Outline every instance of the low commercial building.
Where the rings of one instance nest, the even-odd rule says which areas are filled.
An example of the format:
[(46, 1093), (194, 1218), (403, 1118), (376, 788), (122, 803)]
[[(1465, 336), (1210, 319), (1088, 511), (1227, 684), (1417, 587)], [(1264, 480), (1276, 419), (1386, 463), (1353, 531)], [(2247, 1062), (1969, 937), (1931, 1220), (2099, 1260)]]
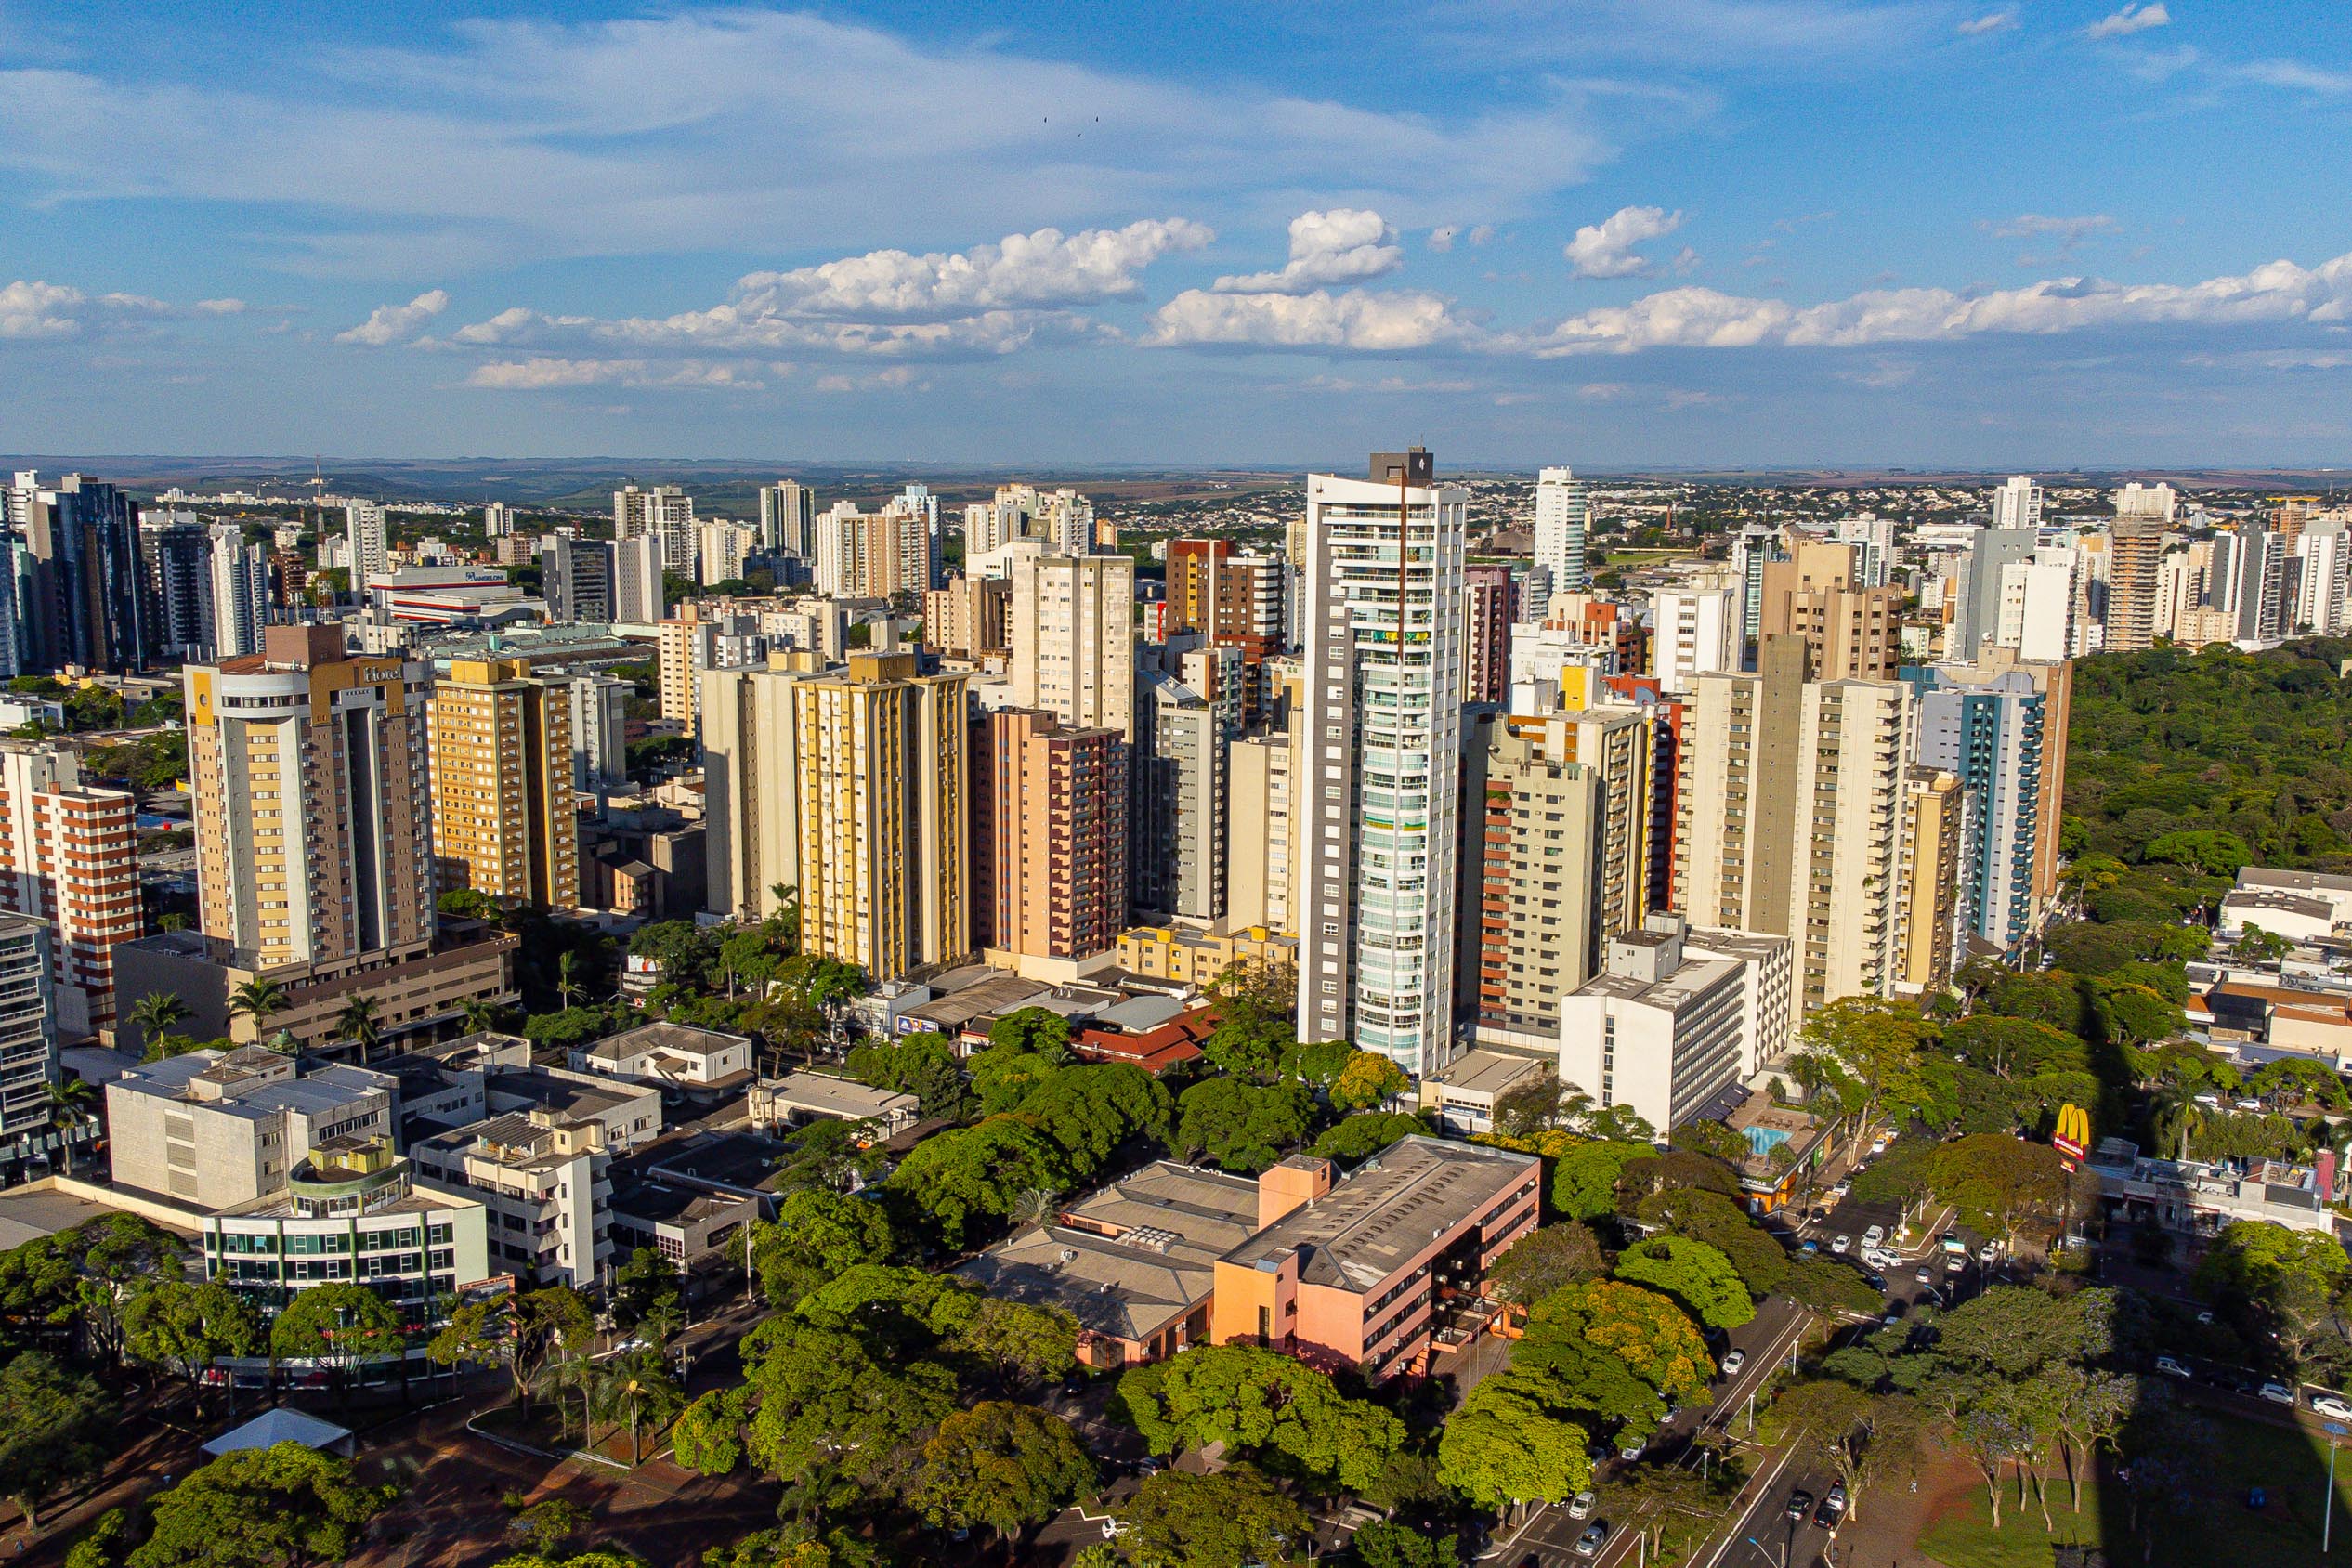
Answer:
[(1536, 1223), (1540, 1165), (1534, 1157), (1483, 1146), (1408, 1136), (1335, 1182), (1331, 1162), (1301, 1156), (1283, 1161), (1252, 1182), (1164, 1161), (1104, 1188), (960, 1267), (958, 1274), (994, 1295), (1064, 1307), (1079, 1319), (1081, 1355), (1092, 1366), (1117, 1366), (1165, 1357), (1201, 1340), (1264, 1343), (1327, 1366), (1365, 1367), (1375, 1379), (1426, 1366), (1444, 1299), (1475, 1296), (1496, 1256)]
[(2265, 1045), (2275, 1052), (2293, 1052), (2319, 1057), (2332, 1063), (2352, 1062), (2352, 993), (2230, 978), (2215, 985), (2204, 993), (2201, 1010), (2194, 997), (2189, 1008), (2193, 1024), (2200, 1010), (2210, 1019), (2210, 1035), (2215, 1042)]
[(1280, 971), (1295, 971), (1298, 959), (1298, 938), (1261, 925), (1222, 930), (1170, 925), (1135, 927), (1119, 934), (1115, 949), (1118, 968), (1137, 975), (1206, 987), (1233, 968), (1262, 966)]
[(1605, 970), (1561, 1001), (1560, 1082), (1588, 1093), (1601, 1107), (1627, 1106), (1661, 1131), (1705, 1114), (1762, 1059), (1758, 1047), (1766, 1027), (1759, 1007), (1766, 1000), (1749, 973), (1755, 960), (1705, 946), (1706, 934), (1692, 934), (1679, 915), (1650, 916), (1642, 929), (1610, 938)]
[(2352, 924), (2352, 876), (2332, 873), (2246, 867), (2238, 873), (2236, 890), (2225, 897), (2223, 924), (2228, 925), (2228, 897), (2267, 893), (2285, 894), (2322, 901), (2329, 907), (2331, 925)]
[(664, 1115), (660, 1091), (653, 1085), (624, 1082), (571, 1070), (532, 1068), (526, 1070), (501, 1069), (490, 1074), (485, 1084), (489, 1115), (495, 1117), (516, 1112), (542, 1113), (558, 1122), (593, 1122), (600, 1129), (605, 1146), (616, 1155), (651, 1143), (663, 1133)]
[(229, 1210), (282, 1191), (295, 1168), (316, 1149), (354, 1139), (395, 1138), (399, 1080), (389, 1075), (349, 1065), (325, 1065), (301, 1074), (294, 1060), (261, 1047), (247, 1047), (228, 1052), (203, 1049), (136, 1067), (105, 1088), (113, 1181), (199, 1210)]
[(747, 1037), (663, 1021), (646, 1025), (570, 1051), (571, 1067), (608, 1078), (655, 1083), (677, 1089), (722, 1092), (748, 1085), (752, 1076), (753, 1042)]
[(2219, 904), (2219, 927), (2232, 936), (2252, 928), (2297, 943), (2314, 941), (2335, 934), (2338, 923), (2338, 905), (2330, 896), (2273, 887), (2239, 888), (2225, 895)]
[(1437, 1113), (1439, 1129), (1452, 1135), (1469, 1137), (1492, 1131), (1496, 1102), (1509, 1091), (1542, 1076), (1550, 1065), (1529, 1055), (1475, 1048), (1450, 1063), (1441, 1076), (1423, 1078), (1420, 1087), (1420, 1108)]
[(1835, 1151), (1832, 1125), (1808, 1112), (1780, 1104), (1762, 1090), (1749, 1090), (1720, 1119), (1748, 1143), (1749, 1154), (1737, 1169), (1745, 1202), (1752, 1212), (1767, 1214), (1785, 1206), (1811, 1171), (1819, 1168)]
[(281, 1187), (266, 1197), (201, 1219), (201, 1242), (206, 1275), (272, 1309), (282, 1306), (303, 1289), (329, 1283), (360, 1284), (399, 1309), (412, 1328), (425, 1326), (435, 1318), (437, 1306), (491, 1276), (485, 1208), (480, 1202), (416, 1188), (411, 1166), (381, 1137), (337, 1138), (313, 1150), (294, 1167)]
[(418, 1184), (432, 1192), (478, 1202), (489, 1214), (487, 1248), (490, 1265), (529, 1286), (565, 1284), (582, 1289), (592, 1287), (611, 1252), (608, 1145), (601, 1122), (564, 1119), (543, 1110), (509, 1113), (418, 1143), (410, 1149)]
[(916, 1122), (921, 1105), (916, 1095), (873, 1089), (850, 1079), (804, 1070), (753, 1083), (749, 1094), (749, 1114), (753, 1126), (761, 1128), (787, 1127), (822, 1119), (871, 1122), (886, 1139)]
[(2340, 1232), (2339, 1218), (2332, 1207), (2340, 1191), (2337, 1156), (2322, 1149), (2311, 1166), (2297, 1166), (2282, 1161), (2245, 1159), (2212, 1163), (2175, 1161), (2145, 1156), (2127, 1139), (2103, 1138), (2086, 1163), (2097, 1178), (2110, 1217), (2124, 1222), (2152, 1223), (2198, 1235), (2211, 1235), (2240, 1220), (2264, 1222), (2334, 1236)]

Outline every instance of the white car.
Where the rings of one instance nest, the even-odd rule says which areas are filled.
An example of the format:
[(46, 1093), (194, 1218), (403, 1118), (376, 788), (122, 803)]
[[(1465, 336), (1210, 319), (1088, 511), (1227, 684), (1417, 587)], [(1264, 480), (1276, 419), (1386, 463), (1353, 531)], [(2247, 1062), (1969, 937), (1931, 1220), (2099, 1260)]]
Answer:
[(1955, 1275), (1964, 1272), (1967, 1264), (1967, 1260), (1965, 1254), (1949, 1257), (1946, 1261), (1945, 1270), (1947, 1274)]
[(2181, 1379), (2192, 1379), (2192, 1372), (2184, 1363), (2169, 1355), (2159, 1355), (2154, 1362), (2154, 1368), (2159, 1374)]
[(1864, 1231), (1861, 1239), (1865, 1253), (1879, 1247), (1885, 1239), (1884, 1228), (1874, 1223)]
[(1746, 1358), (1743, 1351), (1732, 1349), (1725, 1354), (1719, 1365), (1721, 1374), (1726, 1377), (1736, 1376), (1744, 1365)]
[(2341, 1397), (2330, 1394), (2314, 1397), (2311, 1407), (2316, 1413), (2332, 1420), (2352, 1422), (2352, 1404), (2348, 1404)]
[(2296, 1402), (2294, 1391), (2287, 1385), (2275, 1381), (2266, 1381), (2258, 1391), (2258, 1397), (2265, 1401), (2293, 1406)]
[(1998, 1249), (1997, 1243), (1989, 1240), (1979, 1250), (1977, 1257), (1980, 1263), (1989, 1265), (1994, 1262), (1997, 1257)]
[(1568, 1517), (1573, 1520), (1584, 1520), (1591, 1514), (1597, 1503), (1597, 1494), (1590, 1490), (1578, 1492), (1567, 1505)]
[(1830, 1244), (1832, 1254), (1842, 1255), (1849, 1251), (1851, 1246), (1851, 1238), (1842, 1234), (1833, 1237)]

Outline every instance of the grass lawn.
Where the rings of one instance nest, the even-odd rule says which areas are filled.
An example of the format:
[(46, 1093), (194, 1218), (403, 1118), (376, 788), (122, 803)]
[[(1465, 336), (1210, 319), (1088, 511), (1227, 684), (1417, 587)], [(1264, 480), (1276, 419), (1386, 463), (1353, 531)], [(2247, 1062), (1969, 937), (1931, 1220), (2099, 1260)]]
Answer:
[[(1918, 1548), (1951, 1568), (2049, 1568), (2055, 1545), (2102, 1546), (2116, 1568), (2146, 1562), (2153, 1568), (2306, 1568), (2319, 1561), (2320, 1508), (2328, 1458), (2326, 1448), (2295, 1431), (2215, 1414), (2201, 1422), (2191, 1480), (2173, 1500), (2146, 1503), (2138, 1535), (2130, 1531), (2129, 1499), (2111, 1479), (2085, 1483), (2082, 1512), (2072, 1512), (2062, 1478), (2052, 1479), (2050, 1499), (2055, 1533), (2047, 1533), (2032, 1499), (2018, 1508), (2014, 1478), (2006, 1481), (2002, 1529), (1993, 1532), (1983, 1487), (1971, 1491), (1966, 1507), (1947, 1513), (1923, 1532)], [(2352, 1545), (2352, 1449), (2338, 1463), (2335, 1534)], [(2267, 1506), (2258, 1513), (2244, 1506), (2248, 1487), (2266, 1487)]]

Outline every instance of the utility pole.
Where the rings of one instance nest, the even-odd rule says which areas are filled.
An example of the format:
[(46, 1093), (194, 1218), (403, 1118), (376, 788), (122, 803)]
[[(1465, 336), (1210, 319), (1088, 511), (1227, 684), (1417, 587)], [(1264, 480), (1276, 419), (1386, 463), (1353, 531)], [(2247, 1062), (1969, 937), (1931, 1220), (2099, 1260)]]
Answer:
[(2323, 1556), (2329, 1553), (2332, 1542), (2332, 1525), (2335, 1501), (2334, 1479), (2337, 1450), (2340, 1439), (2352, 1431), (2341, 1423), (2328, 1422), (2325, 1427), (2330, 1435), (2330, 1460), (2326, 1493), (2323, 1499), (2323, 1522), (2322, 1552)]

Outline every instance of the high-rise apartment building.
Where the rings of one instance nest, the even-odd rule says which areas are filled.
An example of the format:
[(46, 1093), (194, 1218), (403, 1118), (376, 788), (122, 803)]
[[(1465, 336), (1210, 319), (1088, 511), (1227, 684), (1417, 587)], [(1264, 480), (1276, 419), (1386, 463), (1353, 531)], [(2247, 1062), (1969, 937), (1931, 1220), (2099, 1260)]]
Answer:
[[(1589, 506), (1583, 483), (1575, 478), (1568, 466), (1541, 468), (1536, 485), (1534, 538), (1534, 561), (1549, 571), (1551, 593), (1582, 592), (1589, 582), (1586, 560)], [(1531, 616), (1540, 616), (1546, 606), (1527, 606)]]
[(2291, 628), (2330, 635), (2342, 634), (2352, 622), (2346, 608), (2352, 602), (2352, 539), (2342, 517), (2318, 517), (2307, 523), (2294, 542), (2292, 564), (2295, 591)]
[(1294, 934), (1300, 857), (1297, 842), (1303, 736), (1295, 714), (1288, 728), (1236, 739), (1228, 748), (1229, 808), (1227, 816), (1227, 921), (1235, 929), (1261, 926), (1275, 932)]
[(1186, 539), (1170, 542), (1167, 565), (1168, 635), (1198, 634), (1214, 646), (1238, 649), (1243, 665), (1241, 696), (1246, 723), (1259, 722), (1265, 697), (1265, 660), (1281, 653), (1286, 646), (1287, 573), (1284, 562), (1274, 557), (1238, 551), (1230, 540)]
[(2160, 569), (2168, 522), (2159, 516), (2119, 516), (2112, 526), (2103, 646), (2106, 651), (2136, 651), (2152, 647), (2160, 587)]
[[(617, 554), (634, 549), (641, 557), (659, 546), (651, 540), (628, 542), (620, 546), (560, 532), (544, 538), (538, 554), (542, 575), (542, 594), (546, 602), (551, 623), (606, 622), (630, 617), (616, 617), (613, 606), (613, 569)], [(651, 579), (658, 594), (660, 572), (658, 558), (652, 564)]]
[(1990, 642), (2027, 659), (2044, 660), (2072, 659), (2088, 651), (2090, 566), (2083, 550), (2066, 546), (2045, 546), (2002, 568), (1998, 615)]
[(0, 915), (0, 1166), (21, 1171), (34, 1154), (58, 1146), (75, 1134), (53, 1130), (54, 1108), (47, 1091), (59, 1076), (59, 1035), (52, 991), (52, 933), (46, 921), (27, 916)]
[(1770, 564), (1788, 559), (1780, 533), (1767, 523), (1752, 522), (1744, 526), (1732, 544), (1731, 565), (1742, 592), (1742, 644), (1736, 669), (1752, 670), (1755, 649), (1759, 636), (1764, 600), (1764, 571)]
[(68, 473), (53, 487), (42, 487), (35, 471), (19, 471), (6, 495), (7, 520), (23, 546), (20, 555), (12, 551), (9, 575), (15, 581), (19, 661), (22, 669), (46, 673), (72, 666), (122, 673), (148, 667), (156, 653), (155, 609), (143, 568), (135, 508), (119, 488)]
[(1182, 679), (1157, 669), (1142, 674), (1134, 708), (1130, 764), (1133, 796), (1130, 816), (1133, 837), (1130, 877), (1133, 900), (1140, 909), (1209, 922), (1224, 918), (1226, 893), (1226, 826), (1229, 793), (1227, 715)]
[(1806, 643), (1797, 637), (1768, 637), (1755, 675), (1703, 675), (1685, 712), (1675, 900), (1678, 911), (1708, 925), (1790, 937), (1797, 943), (1795, 1003), (1802, 1014), (1843, 997), (1888, 995), (1897, 953), (1897, 900), (1902, 786), (1913, 718), (1912, 687), (1901, 683), (1812, 679)]
[(1420, 449), (1373, 456), (1366, 477), (1309, 477), (1303, 619), (1306, 762), (1300, 808), (1304, 848), (1298, 1026), (1304, 1039), (1349, 1039), (1416, 1073), (1438, 1071), (1451, 1056), (1462, 669), (1461, 593), (1468, 490), (1436, 483), (1432, 455)]
[(896, 978), (918, 965), (953, 961), (970, 952), (969, 677), (959, 673), (920, 677), (912, 654), (852, 654), (845, 673), (811, 676), (795, 692), (798, 790), (799, 881), (803, 951), (858, 965), (875, 982)]
[(1487, 1040), (1548, 1042), (1558, 1035), (1560, 999), (1597, 973), (1607, 937), (1639, 928), (1648, 912), (1653, 737), (1645, 711), (1613, 706), (1528, 717), (1478, 712), (1468, 716), (1464, 778), (1463, 893), (1457, 969), (1458, 1005)]
[(512, 504), (491, 502), (484, 505), (484, 531), (486, 539), (494, 541), (515, 534), (516, 528), (516, 510)]
[(346, 535), (351, 594), (356, 603), (366, 605), (369, 586), (387, 576), (390, 570), (386, 511), (380, 503), (354, 500), (346, 504)]
[(2163, 483), (2149, 485), (2133, 480), (2111, 493), (2110, 499), (2117, 516), (2157, 517), (2168, 525), (2175, 519), (2178, 495), (2172, 485)]
[(1510, 568), (1501, 564), (1472, 564), (1464, 568), (1465, 700), (1476, 703), (1504, 702), (1509, 685), (1511, 626), (1518, 618), (1517, 594)]
[(818, 519), (813, 578), (817, 592), (828, 596), (889, 598), (902, 592), (919, 596), (937, 582), (939, 555), (935, 521), (935, 499), (925, 493), (920, 497), (895, 496), (873, 513), (859, 512), (852, 502), (842, 501)]
[(660, 622), (666, 615), (667, 599), (664, 582), (665, 558), (661, 538), (657, 534), (643, 534), (610, 544), (610, 620), (629, 625), (647, 625)]
[(797, 887), (800, 882), (800, 728), (795, 703), (800, 687), (818, 668), (815, 655), (799, 653), (773, 655), (766, 667), (703, 672), (699, 675), (705, 787), (706, 908), (722, 915), (766, 919), (784, 906), (777, 889)]
[(385, 658), (345, 656), (340, 630), (323, 625), (267, 627), (262, 653), (186, 670), (186, 704), (203, 931), (262, 965), (339, 960), (372, 953), (421, 951), (433, 934), (433, 901), (424, 703), (425, 668)]
[(1848, 544), (1799, 541), (1787, 560), (1764, 566), (1759, 636), (1798, 636), (1808, 644), (1820, 679), (1891, 680), (1900, 665), (1901, 589), (1856, 586), (1857, 548)]
[(697, 531), (699, 581), (704, 587), (743, 579), (746, 568), (746, 557), (760, 548), (758, 531), (744, 524), (727, 519), (713, 519), (699, 525)]
[(113, 949), (142, 935), (141, 887), (134, 827), (137, 799), (127, 791), (82, 786), (76, 753), (60, 744), (0, 741), (0, 911), (38, 919), (47, 926), (58, 1025), (70, 1038), (111, 1029), (116, 1013)]
[(1655, 591), (1652, 597), (1652, 642), (1651, 669), (1665, 692), (1679, 695), (1689, 693), (1701, 674), (1738, 671), (1742, 643), (1741, 590), (1737, 579), (1718, 574), (1696, 576)]
[(1056, 555), (1016, 561), (1012, 581), (1011, 665), (1014, 706), (1047, 712), (1074, 727), (1112, 727), (1132, 739), (1136, 720), (1134, 561), (1130, 555)]
[(209, 659), (235, 658), (259, 652), (264, 630), (273, 619), (270, 562), (264, 545), (245, 543), (241, 528), (226, 523), (212, 528), (207, 559), (209, 641), (203, 657)]
[(618, 788), (626, 780), (627, 705), (634, 691), (633, 683), (603, 673), (584, 673), (572, 675), (565, 682), (569, 695), (573, 790), (581, 792)]
[(155, 609), (154, 634), (162, 658), (183, 661), (212, 657), (211, 529), (191, 511), (147, 510), (139, 514), (139, 537), (150, 599)]
[(1955, 775), (1969, 793), (1969, 836), (1966, 846), (1962, 917), (1965, 933), (2006, 947), (2013, 946), (2037, 926), (2057, 889), (2066, 736), (2071, 712), (2072, 666), (2065, 661), (2023, 660), (2002, 654), (1971, 665), (1951, 663), (1905, 671), (1917, 690), (1916, 762)]
[(517, 660), (456, 660), (432, 688), (429, 773), (436, 846), (442, 887), (467, 887), (501, 900), (547, 909), (576, 908), (581, 902), (577, 816), (572, 790), (574, 764), (569, 683), (531, 679), (527, 662)]
[(928, 591), (924, 597), (924, 640), (927, 647), (953, 658), (972, 660), (1011, 654), (1013, 588), (1009, 581), (960, 576), (950, 579), (946, 587)]
[(631, 482), (613, 494), (614, 539), (623, 542), (649, 536), (660, 540), (661, 569), (692, 579), (696, 568), (698, 539), (693, 500), (678, 485), (658, 485), (645, 490)]
[(1991, 527), (1997, 529), (2031, 529), (2040, 527), (2045, 498), (2043, 489), (2029, 477), (2020, 476), (2010, 478), (1992, 490), (1989, 502)]
[(791, 480), (783, 480), (759, 489), (759, 545), (764, 551), (792, 555), (806, 560), (815, 558), (817, 544), (817, 518), (814, 490)]
[(1024, 960), (1073, 963), (1110, 951), (1125, 925), (1128, 902), (1128, 751), (1124, 738), (1112, 728), (1067, 728), (1051, 714), (1011, 709), (976, 715), (973, 725), (970, 791), (974, 813), (971, 843), (973, 947), (1021, 969)]
[(1931, 766), (1915, 765), (1906, 770), (1903, 790), (1903, 831), (1898, 869), (1901, 947), (1893, 989), (1901, 995), (1940, 996), (1949, 986), (1970, 928), (1963, 909), (1967, 901), (1967, 847), (1972, 837), (1969, 793), (1957, 774)]

